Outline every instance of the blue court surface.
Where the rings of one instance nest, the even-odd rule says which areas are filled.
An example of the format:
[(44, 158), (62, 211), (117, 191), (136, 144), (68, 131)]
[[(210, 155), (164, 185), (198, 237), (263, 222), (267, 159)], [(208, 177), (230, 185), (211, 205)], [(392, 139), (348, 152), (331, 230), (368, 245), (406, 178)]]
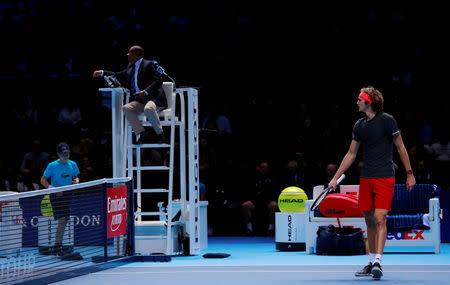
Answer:
[[(450, 244), (441, 244), (441, 254), (423, 253), (416, 254), (406, 253), (384, 254), (382, 265), (385, 275), (378, 281), (370, 277), (355, 277), (353, 273), (368, 263), (368, 255), (350, 256), (329, 256), (307, 255), (303, 252), (281, 252), (276, 250), (274, 238), (267, 237), (210, 237), (208, 241), (208, 248), (199, 255), (173, 257), (171, 262), (142, 262), (124, 263), (114, 268), (58, 282), (54, 284), (82, 284), (111, 285), (115, 284), (126, 285), (149, 284), (149, 285), (164, 284), (200, 285), (207, 284), (217, 285), (222, 284), (269, 284), (273, 285), (290, 284), (364, 284), (368, 282), (380, 282), (384, 284), (450, 284)], [(229, 253), (230, 257), (222, 259), (209, 259), (201, 257), (205, 253)]]

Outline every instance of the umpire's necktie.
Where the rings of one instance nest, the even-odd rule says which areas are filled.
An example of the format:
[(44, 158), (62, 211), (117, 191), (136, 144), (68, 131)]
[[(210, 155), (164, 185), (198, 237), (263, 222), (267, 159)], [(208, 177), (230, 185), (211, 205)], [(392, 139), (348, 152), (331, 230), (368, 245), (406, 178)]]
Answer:
[(133, 96), (136, 92), (135, 75), (135, 68), (136, 70), (135, 64), (132, 65), (131, 74), (131, 93)]

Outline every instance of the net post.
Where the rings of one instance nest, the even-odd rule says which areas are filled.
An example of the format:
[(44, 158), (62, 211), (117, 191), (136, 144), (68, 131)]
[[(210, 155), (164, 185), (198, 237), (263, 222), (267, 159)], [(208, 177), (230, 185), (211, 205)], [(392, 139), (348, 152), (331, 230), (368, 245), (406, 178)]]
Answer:
[(129, 225), (128, 240), (129, 255), (134, 256), (135, 254), (135, 231), (134, 224), (135, 226), (134, 219), (134, 190), (133, 192), (134, 186), (134, 181), (132, 178), (127, 184), (127, 191), (129, 199), (128, 208)]
[(103, 234), (104, 252), (104, 256), (103, 258), (104, 262), (107, 262), (108, 257), (107, 248), (107, 229), (108, 225), (107, 220), (107, 183), (105, 183), (102, 185), (103, 197), (103, 210), (104, 220), (103, 218), (104, 223)]

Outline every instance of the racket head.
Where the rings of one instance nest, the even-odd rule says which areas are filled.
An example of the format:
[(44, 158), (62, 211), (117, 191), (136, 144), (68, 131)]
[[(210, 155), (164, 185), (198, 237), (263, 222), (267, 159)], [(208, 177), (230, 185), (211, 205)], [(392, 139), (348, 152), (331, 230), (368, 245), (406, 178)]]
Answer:
[(314, 211), (320, 204), (331, 191), (334, 188), (329, 187), (323, 191), (317, 198), (313, 203), (311, 207), (311, 211)]
[[(325, 198), (333, 189), (332, 187), (328, 187), (321, 193), (313, 203), (311, 207), (311, 211), (314, 211), (320, 204)], [(337, 185), (336, 186), (340, 184), (340, 182), (346, 178), (346, 175), (344, 174), (342, 174), (337, 181)]]

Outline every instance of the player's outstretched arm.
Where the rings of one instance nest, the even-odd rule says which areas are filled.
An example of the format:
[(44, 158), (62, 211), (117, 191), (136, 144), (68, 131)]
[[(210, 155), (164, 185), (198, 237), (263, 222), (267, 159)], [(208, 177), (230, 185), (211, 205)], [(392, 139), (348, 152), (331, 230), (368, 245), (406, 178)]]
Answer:
[(399, 135), (395, 137), (393, 141), (396, 147), (399, 154), (401, 160), (405, 168), (407, 175), (406, 186), (409, 191), (411, 191), (416, 183), (416, 181), (412, 171), (408, 154), (403, 142), (401, 135)]
[(337, 184), (337, 179), (351, 166), (355, 159), (356, 158), (360, 143), (355, 140), (352, 140), (349, 149), (347, 153), (344, 157), (336, 173), (333, 178), (330, 182), (328, 186), (333, 188), (334, 189), (336, 188)]

